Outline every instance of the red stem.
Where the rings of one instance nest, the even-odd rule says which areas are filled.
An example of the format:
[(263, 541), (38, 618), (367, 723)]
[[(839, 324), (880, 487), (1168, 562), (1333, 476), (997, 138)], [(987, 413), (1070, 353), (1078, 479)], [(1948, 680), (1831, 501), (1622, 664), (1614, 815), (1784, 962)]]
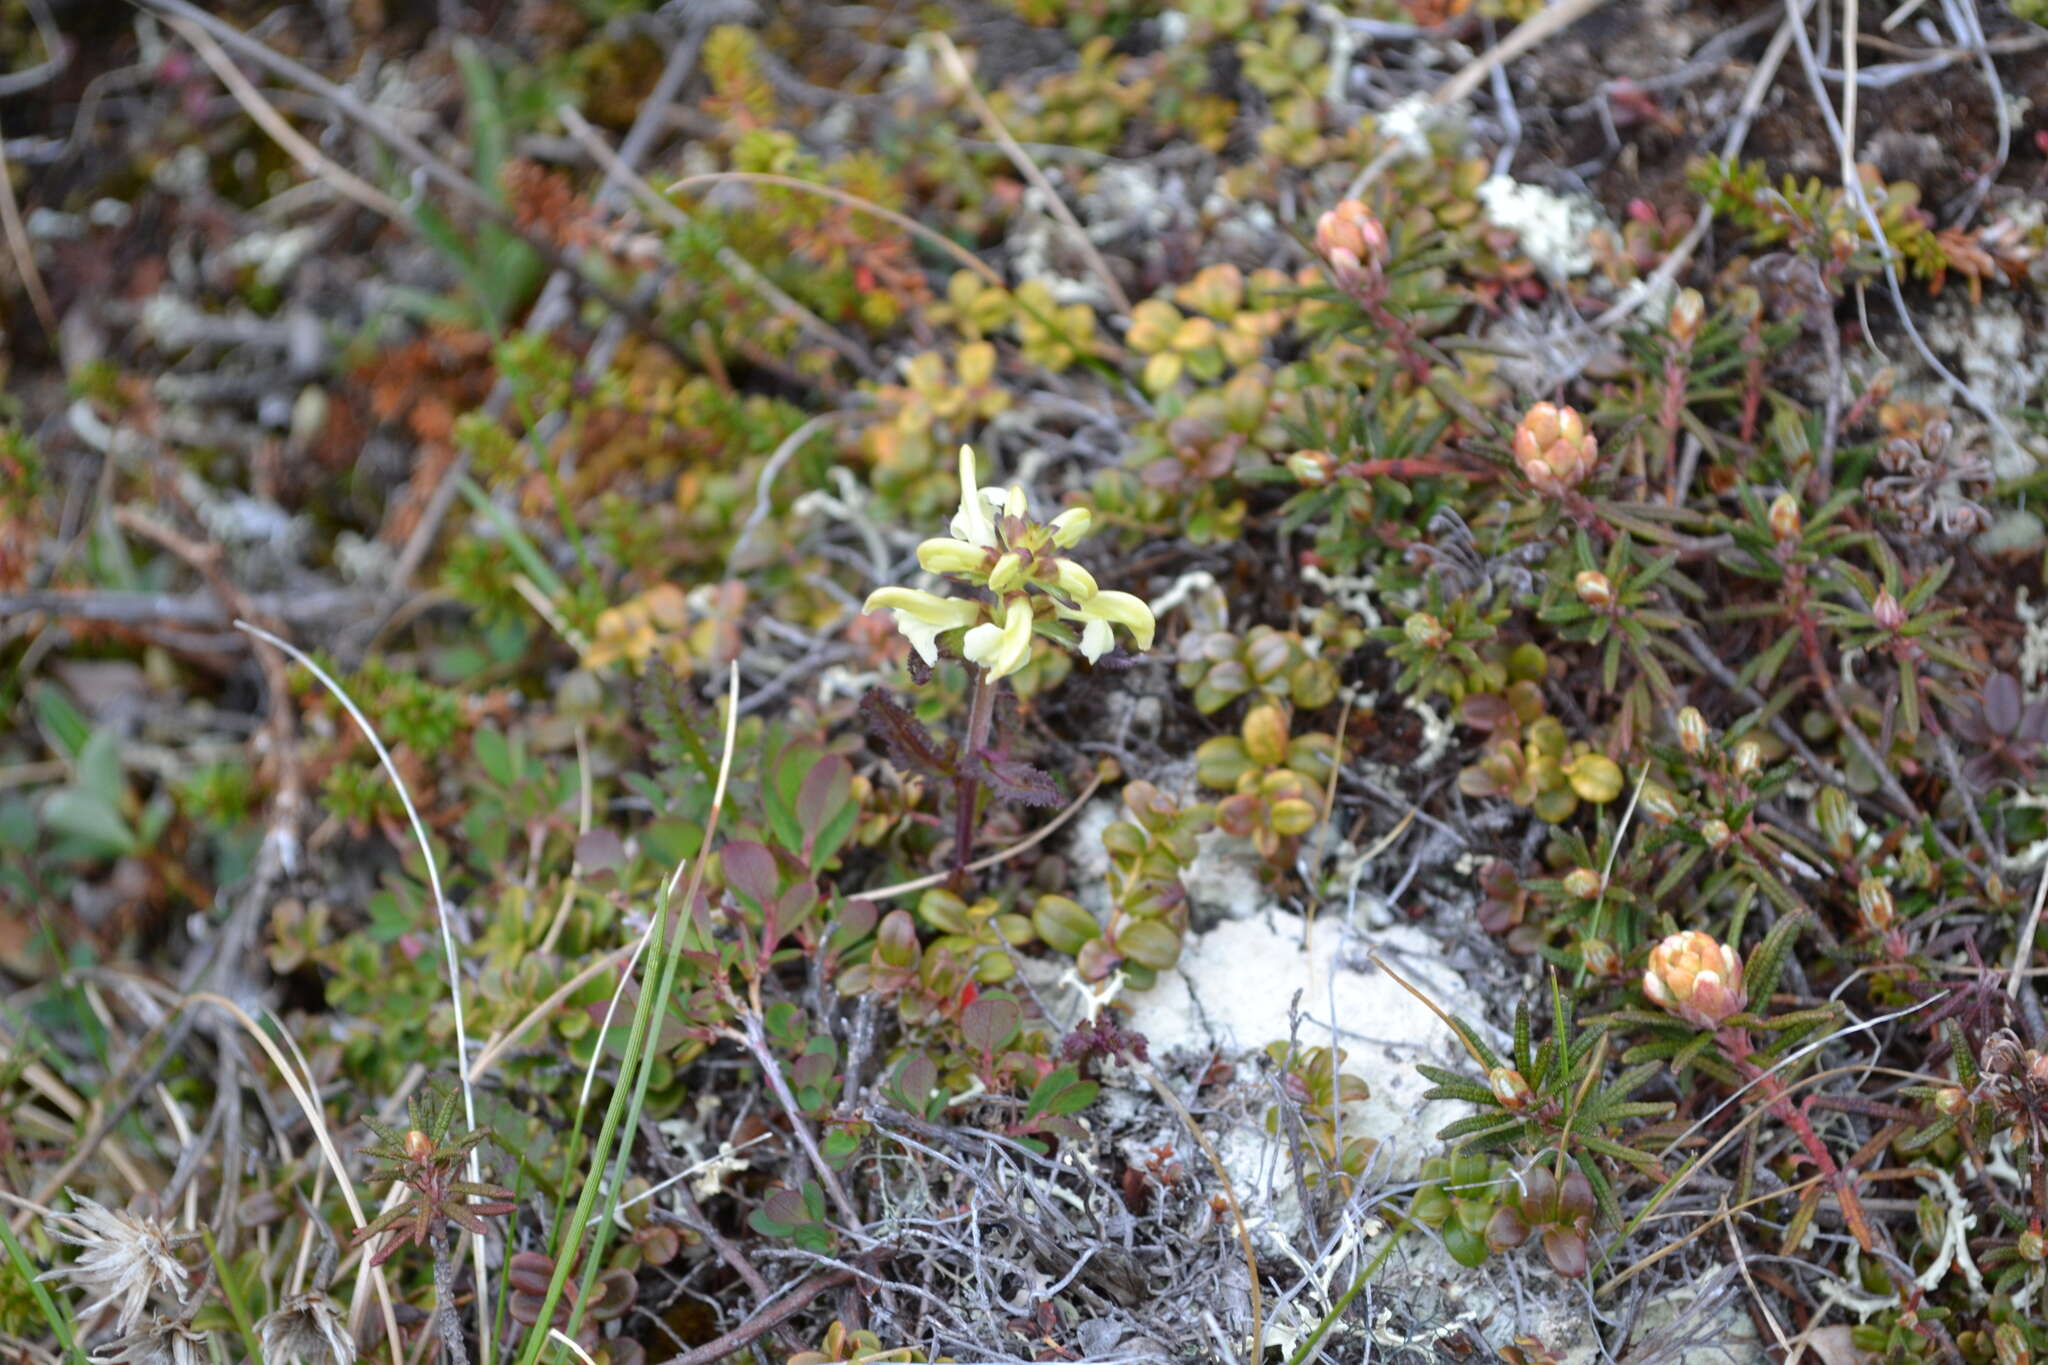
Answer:
[(1747, 1029), (1726, 1027), (1714, 1035), (1724, 1057), (1759, 1090), (1774, 1116), (1790, 1128), (1822, 1173), (1831, 1180), (1843, 1218), (1864, 1252), (1872, 1251), (1875, 1243), (1849, 1176), (1840, 1169), (1812, 1127), (1802, 1107), (1794, 1107), (1776, 1074), (1759, 1067), (1751, 1060), (1753, 1049)]
[(975, 766), (978, 755), (986, 746), (992, 726), (995, 687), (983, 669), (975, 666), (967, 734), (960, 756), (961, 770), (955, 781), (957, 803), (952, 875), (955, 883), (964, 883), (967, 864), (971, 860), (981, 782)]

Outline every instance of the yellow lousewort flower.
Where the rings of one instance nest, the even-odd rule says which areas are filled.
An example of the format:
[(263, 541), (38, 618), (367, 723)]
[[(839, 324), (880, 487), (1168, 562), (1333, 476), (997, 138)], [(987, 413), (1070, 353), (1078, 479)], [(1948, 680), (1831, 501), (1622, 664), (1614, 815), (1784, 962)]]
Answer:
[(946, 630), (974, 626), (982, 620), (982, 604), (969, 600), (947, 598), (918, 590), (892, 586), (875, 590), (864, 603), (863, 612), (889, 610), (894, 614), (896, 626), (927, 665), (935, 665), (938, 659), (936, 637)]
[(1050, 524), (1054, 544), (1060, 548), (1070, 548), (1088, 535), (1092, 528), (1092, 515), (1086, 508), (1074, 508), (1057, 515)]
[(1071, 560), (1061, 559), (1056, 566), (1056, 581), (1059, 588), (1076, 602), (1084, 602), (1094, 597), (1099, 591), (1096, 581), (1086, 569)]
[(1155, 631), (1155, 620), (1148, 606), (1133, 594), (1113, 590), (1101, 590), (1081, 604), (1077, 610), (1060, 609), (1060, 616), (1083, 623), (1080, 651), (1091, 664), (1114, 647), (1113, 625), (1121, 625), (1132, 634), (1137, 650), (1150, 649)]
[[(1022, 518), (1028, 513), (1028, 501), (1021, 485), (1011, 485), (1000, 500), (999, 504), (1002, 514), (1009, 517)], [(998, 499), (992, 492), (988, 495), (992, 504), (998, 504)]]
[(982, 548), (994, 548), (996, 544), (995, 531), (977, 481), (974, 451), (963, 443), (959, 452), (961, 495), (960, 506), (950, 522), (951, 533), (957, 539)]
[(1000, 556), (988, 576), (988, 585), (991, 591), (998, 594), (1008, 593), (1018, 588), (1023, 582), (1025, 570), (1023, 557), (1014, 550)]
[(1664, 1010), (1700, 1028), (1714, 1028), (1744, 1009), (1747, 1003), (1742, 978), (1742, 964), (1737, 951), (1701, 931), (1687, 931), (1669, 936), (1653, 948), (1642, 986), (1650, 1000)]
[(986, 547), (963, 540), (946, 538), (932, 538), (924, 541), (918, 546), (917, 555), (920, 566), (928, 572), (936, 574), (958, 573), (978, 573), (986, 567), (991, 546)]
[(987, 623), (974, 626), (965, 637), (962, 650), (967, 660), (985, 667), (987, 680), (993, 682), (1017, 670), (1029, 655), (1034, 613), (1028, 597), (1018, 596), (1009, 600), (1002, 627)]

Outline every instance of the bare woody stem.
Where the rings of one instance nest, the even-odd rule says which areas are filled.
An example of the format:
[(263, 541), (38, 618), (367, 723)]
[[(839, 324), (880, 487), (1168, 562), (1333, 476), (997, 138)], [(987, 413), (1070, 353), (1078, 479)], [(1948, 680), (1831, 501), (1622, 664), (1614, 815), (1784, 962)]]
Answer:
[(987, 744), (992, 726), (995, 686), (982, 668), (974, 667), (968, 729), (959, 759), (960, 771), (955, 780), (957, 808), (953, 854), (953, 879), (957, 884), (964, 881), (977, 825), (976, 816), (982, 784), (976, 765), (977, 757)]
[(446, 1365), (469, 1365), (461, 1320), (456, 1301), (456, 1268), (447, 1225), (441, 1222), (432, 1232), (430, 1241), (434, 1265), (435, 1305), (435, 1329), (442, 1348), (442, 1358)]
[(861, 1228), (862, 1221), (837, 1175), (820, 1150), (765, 1035), (761, 1015), (750, 1010), (742, 1013), (743, 1031), (738, 1038), (753, 1056), (789, 1121), (800, 1146), (837, 1212), (851, 1230)]

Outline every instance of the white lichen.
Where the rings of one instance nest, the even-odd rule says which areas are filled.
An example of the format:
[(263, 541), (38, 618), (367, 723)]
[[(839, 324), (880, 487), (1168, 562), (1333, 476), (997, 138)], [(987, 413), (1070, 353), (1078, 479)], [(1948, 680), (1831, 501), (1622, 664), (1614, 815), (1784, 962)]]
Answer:
[(1523, 253), (1547, 278), (1563, 279), (1588, 273), (1593, 267), (1592, 235), (1606, 224), (1601, 212), (1589, 198), (1558, 194), (1539, 186), (1521, 183), (1505, 175), (1494, 175), (1480, 185), (1477, 194), (1489, 222), (1516, 233)]

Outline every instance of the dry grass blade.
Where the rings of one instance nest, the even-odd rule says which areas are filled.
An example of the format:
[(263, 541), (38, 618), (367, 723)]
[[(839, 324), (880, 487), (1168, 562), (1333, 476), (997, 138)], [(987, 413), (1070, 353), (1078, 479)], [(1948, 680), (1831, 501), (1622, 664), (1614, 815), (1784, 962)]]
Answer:
[(1002, 278), (992, 267), (951, 239), (902, 214), (835, 187), (773, 173), (729, 171), (686, 176), (670, 184), (669, 193), (675, 193), (721, 183), (763, 184), (821, 196), (892, 223), (940, 250), (996, 288), (1006, 287)]
[[(188, 1003), (211, 1005), (229, 1014), (268, 1056), (306, 1118), (358, 1230), (370, 1225), (326, 1122), (324, 1111), (296, 1070), (268, 1034), (241, 1007), (225, 997), (210, 993), (197, 993), (188, 998)], [(367, 1281), (378, 1297), (394, 1362), (401, 1357), (400, 1339), (392, 1297), (383, 1271), (365, 1260), (357, 1284)]]
[(21, 217), (19, 205), (13, 187), (12, 176), (6, 153), (4, 134), (0, 134), (0, 224), (3, 224), (10, 252), (36, 315), (53, 347), (59, 342), (60, 324), (35, 258), (33, 246)]
[(410, 218), (398, 203), (326, 156), (295, 130), (237, 67), (225, 51), (200, 26), (174, 14), (165, 20), (202, 57), (250, 117), (300, 164), (347, 199), (398, 224), (410, 225)]
[[(1533, 17), (1517, 25), (1507, 37), (1473, 59), (1432, 92), (1425, 103), (1426, 117), (1418, 134), (1444, 112), (1472, 94), (1493, 71), (1603, 6), (1608, 0), (1557, 0)], [(1375, 156), (1348, 184), (1342, 198), (1358, 199), (1408, 150), (1405, 142), (1395, 141)]]
[(1062, 223), (1119, 310), (1126, 317), (1132, 310), (1131, 301), (1088, 233), (1027, 151), (1015, 140), (979, 90), (968, 67), (950, 37), (942, 31), (933, 33), (933, 41), (953, 80), (959, 85), (975, 112), (1003, 148), (1013, 165), (1046, 200), (1049, 209)]
[(1234, 1221), (1236, 1236), (1246, 1264), (1252, 1319), (1249, 1350), (1246, 1359), (1254, 1365), (1263, 1359), (1264, 1333), (1263, 1300), (1258, 1263), (1248, 1224), (1237, 1196), (1234, 1185), (1220, 1153), (1184, 1104), (1149, 1065), (1140, 1063), (1137, 1068), (1158, 1095), (1176, 1114), (1202, 1151), (1216, 1173)]
[[(431, 839), (392, 756), (367, 717), (343, 687), (303, 650), (262, 628), (237, 619), (234, 626), (281, 651), (309, 670), (349, 714), (375, 751), (404, 808), (423, 859), (436, 914), (448, 976), (456, 1049), (456, 1071), (463, 1102), (465, 1127), (473, 1132), (477, 1126), (463, 998), (461, 963)], [(490, 1359), (489, 1280), (481, 1238), (472, 1242), (477, 1288), (477, 1312), (479, 1348), (485, 1361)], [(482, 1183), (481, 1159), (473, 1148), (467, 1158), (468, 1180)]]
[[(833, 349), (863, 374), (872, 377), (879, 371), (872, 356), (767, 279), (731, 247), (721, 245), (715, 256), (719, 263), (777, 311), (792, 319), (801, 330)], [(564, 103), (555, 111), (573, 138), (593, 156), (605, 172), (608, 182), (626, 188), (655, 214), (680, 230), (689, 228), (689, 219), (620, 157), (577, 110)]]

